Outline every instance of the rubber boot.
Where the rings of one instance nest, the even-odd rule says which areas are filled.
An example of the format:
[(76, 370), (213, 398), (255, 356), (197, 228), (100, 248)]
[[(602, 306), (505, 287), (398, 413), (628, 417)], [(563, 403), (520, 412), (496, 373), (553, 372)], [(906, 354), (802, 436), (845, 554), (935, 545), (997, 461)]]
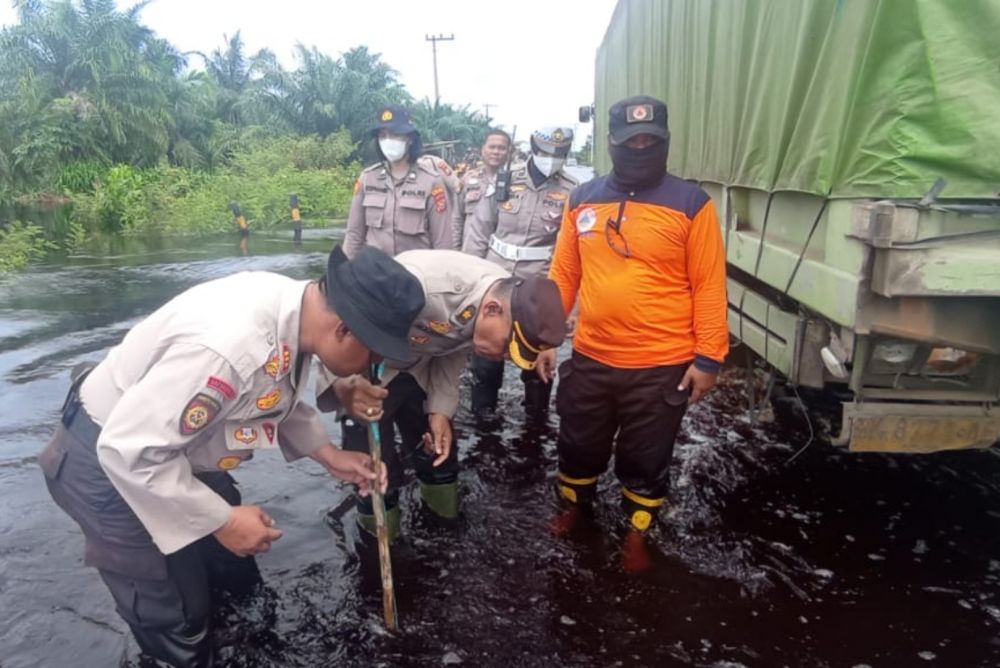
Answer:
[(504, 363), (492, 361), (474, 355), (470, 366), (473, 378), (471, 397), (471, 409), (474, 415), (488, 418), (494, 416), (497, 407), (499, 391), (503, 382)]
[[(401, 510), (398, 505), (391, 508), (386, 508), (386, 526), (389, 542), (392, 543), (398, 539), (401, 533)], [(370, 535), (377, 538), (377, 531), (375, 515), (364, 513), (359, 509), (357, 517), (358, 526), (365, 532)]]
[(596, 495), (596, 489), (598, 477), (582, 478), (573, 478), (560, 472), (558, 476), (557, 490), (560, 498), (561, 506), (559, 513), (551, 520), (549, 527), (551, 534), (557, 537), (564, 537), (569, 535), (577, 525), (585, 514), (590, 512), (590, 506)]
[(622, 567), (625, 572), (631, 574), (641, 573), (649, 570), (652, 564), (652, 559), (650, 551), (646, 543), (646, 535), (642, 532), (630, 528), (625, 535), (622, 548)]
[(543, 381), (533, 372), (522, 372), (522, 379), (524, 387), (524, 396), (523, 403), (526, 415), (530, 419), (543, 418), (547, 415), (552, 388), (552, 384)]
[(421, 496), (427, 507), (437, 516), (446, 519), (454, 519), (458, 517), (458, 486), (457, 481), (440, 484), (432, 484), (419, 481)]
[(664, 497), (657, 498), (644, 496), (623, 487), (622, 492), (622, 508), (629, 521), (630, 529), (642, 533), (648, 530), (656, 519), (660, 509), (666, 501)]

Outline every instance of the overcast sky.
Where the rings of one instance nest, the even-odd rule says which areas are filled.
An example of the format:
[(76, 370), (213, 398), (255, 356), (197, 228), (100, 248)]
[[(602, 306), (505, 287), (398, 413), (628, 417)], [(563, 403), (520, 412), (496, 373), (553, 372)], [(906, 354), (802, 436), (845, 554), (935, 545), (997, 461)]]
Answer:
[[(366, 45), (400, 73), (400, 79), (415, 98), (434, 97), (432, 46), (426, 35), (454, 35), (454, 41), (438, 42), (438, 71), (441, 100), (445, 102), (470, 105), (477, 110), (491, 103), (490, 116), (509, 130), (516, 123), (520, 139), (536, 127), (562, 125), (576, 128), (579, 145), (591, 130), (591, 124), (577, 124), (577, 108), (593, 100), (594, 59), (617, 0), (505, 0), (494, 2), (443, 0), (286, 0), (260, 3), (243, 0), (155, 0), (141, 12), (143, 22), (182, 51), (195, 50), (208, 52), (223, 45), (223, 36), (240, 30), (250, 53), (265, 47), (273, 50), (286, 68), (296, 66), (292, 50), (297, 41), (335, 56), (355, 46)], [(17, 21), (10, 0), (1, 0), (0, 23), (5, 25)], [(135, 3), (119, 0), (121, 8)], [(190, 63), (201, 67), (196, 57)]]

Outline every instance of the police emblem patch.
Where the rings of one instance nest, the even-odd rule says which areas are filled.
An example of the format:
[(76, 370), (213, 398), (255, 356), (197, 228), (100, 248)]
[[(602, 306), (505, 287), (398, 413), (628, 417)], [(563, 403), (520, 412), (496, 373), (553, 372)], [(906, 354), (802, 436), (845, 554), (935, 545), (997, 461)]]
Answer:
[(391, 110), (387, 109), (382, 112), (381, 117), (380, 116), (382, 122), (387, 122), (393, 120), (393, 114)]
[(237, 429), (234, 433), (234, 438), (243, 443), (249, 445), (256, 441), (258, 437), (257, 431), (251, 427), (244, 426)]
[(593, 209), (588, 207), (579, 212), (576, 223), (578, 229), (578, 233), (583, 234), (592, 230), (596, 223), (597, 218), (596, 211)]
[(474, 317), (476, 313), (476, 308), (470, 305), (461, 311), (457, 317), (458, 321), (465, 324), (471, 321)]
[(257, 398), (256, 405), (259, 410), (269, 410), (275, 407), (279, 402), (282, 395), (280, 391), (276, 389), (267, 394)]
[(220, 410), (221, 406), (213, 397), (203, 393), (198, 393), (187, 404), (181, 416), (179, 430), (182, 435), (189, 435), (195, 433), (208, 425)]
[(226, 456), (218, 460), (217, 466), (220, 470), (227, 471), (236, 468), (243, 460), (237, 456)]
[(629, 123), (642, 122), (653, 119), (653, 109), (651, 104), (642, 104), (640, 105), (632, 105), (626, 108), (626, 121)]
[(561, 129), (556, 129), (553, 134), (553, 139), (557, 142), (561, 142), (565, 139), (565, 135), (563, 133)]

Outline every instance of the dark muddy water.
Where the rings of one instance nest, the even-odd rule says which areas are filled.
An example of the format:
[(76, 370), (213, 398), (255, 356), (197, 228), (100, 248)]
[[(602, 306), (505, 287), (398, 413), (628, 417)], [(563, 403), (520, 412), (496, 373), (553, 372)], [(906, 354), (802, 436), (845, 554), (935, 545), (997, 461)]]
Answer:
[[(441, 527), (424, 520), (412, 485), (404, 495), (405, 539), (392, 549), (402, 631), (391, 636), (382, 629), (379, 584), (369, 545), (359, 542), (347, 490), (309, 463), (286, 465), (279, 456), (259, 457), (236, 472), (246, 501), (267, 507), (286, 534), (261, 561), (267, 591), (242, 608), (222, 612), (216, 633), (224, 666), (994, 666), (1000, 664), (1000, 458), (982, 452), (920, 457), (857, 456), (834, 450), (823, 437), (826, 411), (811, 411), (817, 440), (789, 464), (810, 434), (793, 405), (780, 403), (777, 422), (751, 424), (746, 417), (746, 371), (728, 369), (712, 398), (690, 410), (674, 459), (673, 514), (651, 533), (652, 568), (636, 576), (623, 570), (616, 484), (605, 479), (594, 515), (561, 539), (548, 531), (557, 506), (553, 491), (557, 418), (527, 426), (516, 398), (517, 383), (510, 369), (499, 422), (478, 428), (464, 409), (458, 417), (463, 515), (456, 527)], [(190, 247), (77, 258), (0, 280), (0, 645), (2, 667), (140, 665), (136, 648), (95, 571), (82, 567), (82, 541), (76, 526), (49, 501), (35, 458), (53, 428), (73, 364), (97, 359), (143, 316), (191, 284), (246, 269), (271, 270), (302, 278), (321, 273), (331, 240), (321, 234), (295, 249), (286, 238), (251, 237), (246, 257), (234, 239), (190, 242)]]

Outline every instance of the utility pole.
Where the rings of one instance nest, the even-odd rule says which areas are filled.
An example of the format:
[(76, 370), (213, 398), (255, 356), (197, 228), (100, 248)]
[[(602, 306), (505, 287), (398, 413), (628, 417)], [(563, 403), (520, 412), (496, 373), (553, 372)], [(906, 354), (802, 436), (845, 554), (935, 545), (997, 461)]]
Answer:
[(439, 103), (440, 97), (439, 92), (438, 77), (436, 43), (439, 41), (454, 41), (454, 35), (444, 36), (443, 33), (435, 36), (425, 35), (425, 41), (430, 41), (432, 44), (434, 71), (435, 103), (436, 107)]
[(488, 103), (484, 103), (483, 105), (485, 109), (485, 117), (488, 126), (491, 121), (490, 113), (490, 108), (499, 106), (499, 105)]

